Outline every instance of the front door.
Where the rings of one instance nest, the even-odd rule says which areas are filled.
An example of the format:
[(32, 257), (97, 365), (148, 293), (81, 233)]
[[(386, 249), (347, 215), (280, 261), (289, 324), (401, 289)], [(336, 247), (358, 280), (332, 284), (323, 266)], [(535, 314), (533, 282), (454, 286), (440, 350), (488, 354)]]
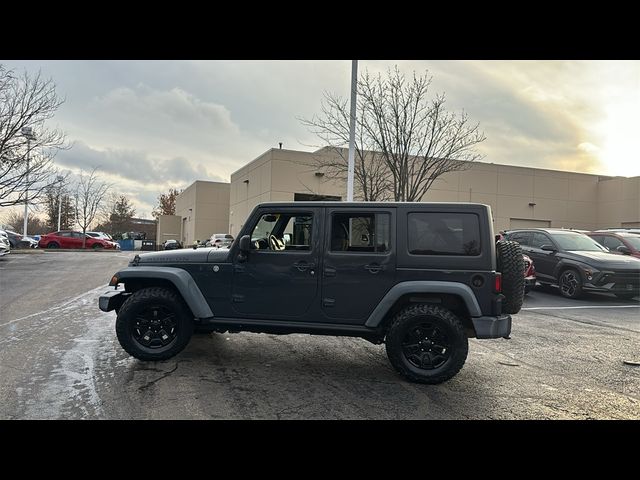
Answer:
[(322, 311), (328, 319), (337, 323), (348, 323), (359, 324), (364, 323), (379, 301), (393, 285), (395, 274), (395, 227), (395, 210), (391, 208), (387, 209), (374, 209), (348, 210), (341, 209), (327, 209), (325, 221), (326, 229), (324, 258), (322, 276)]
[(555, 252), (540, 249), (544, 245), (549, 245), (558, 248), (549, 236), (541, 232), (532, 232), (530, 238), (528, 247), (525, 251), (533, 260), (537, 275), (541, 281), (548, 281), (555, 282), (555, 268), (560, 259)]
[(245, 262), (239, 262), (237, 254), (234, 259), (234, 278), (232, 300), (233, 309), (236, 314), (249, 317), (283, 319), (294, 319), (303, 315), (310, 309), (318, 293), (318, 271), (322, 221), (320, 208), (303, 208), (281, 207), (282, 208), (262, 209), (253, 217), (251, 231), (252, 248)]

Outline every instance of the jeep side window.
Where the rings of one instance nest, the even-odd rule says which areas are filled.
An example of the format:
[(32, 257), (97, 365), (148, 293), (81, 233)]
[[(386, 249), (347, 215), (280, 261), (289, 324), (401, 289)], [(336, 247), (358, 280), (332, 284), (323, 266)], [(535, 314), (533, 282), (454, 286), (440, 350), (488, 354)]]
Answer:
[(296, 214), (275, 212), (263, 214), (251, 233), (252, 248), (259, 250), (279, 251), (294, 250), (311, 250), (312, 221), (312, 214), (308, 213), (302, 213)]
[(474, 214), (439, 212), (422, 212), (418, 213), (409, 213), (407, 222), (408, 234), (408, 249), (410, 254), (417, 255), (447, 255), (476, 256), (480, 255), (480, 232), (478, 216)]
[(334, 213), (332, 217), (330, 251), (337, 251), (360, 252), (387, 252), (390, 248), (390, 215), (386, 213), (380, 213), (376, 214), (370, 213)]

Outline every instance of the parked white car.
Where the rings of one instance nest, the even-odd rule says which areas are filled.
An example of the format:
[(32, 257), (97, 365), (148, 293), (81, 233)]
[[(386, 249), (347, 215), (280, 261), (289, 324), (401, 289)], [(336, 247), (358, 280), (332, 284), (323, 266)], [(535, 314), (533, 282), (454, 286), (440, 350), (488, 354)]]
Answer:
[(110, 241), (113, 241), (113, 238), (108, 234), (104, 232), (101, 232), (87, 231), (86, 234), (92, 237)]
[(0, 230), (0, 256), (3, 256), (9, 253), (10, 253), (10, 244), (7, 233), (3, 230)]
[(233, 243), (234, 239), (233, 235), (227, 234), (213, 234), (207, 241), (205, 245), (207, 246), (219, 248), (227, 248)]

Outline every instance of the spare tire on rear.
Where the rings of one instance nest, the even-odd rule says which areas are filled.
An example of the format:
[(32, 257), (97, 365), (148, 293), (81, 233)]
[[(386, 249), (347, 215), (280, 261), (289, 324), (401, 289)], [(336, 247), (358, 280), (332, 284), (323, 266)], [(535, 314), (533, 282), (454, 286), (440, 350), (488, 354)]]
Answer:
[(502, 274), (502, 292), (505, 297), (502, 304), (502, 313), (515, 314), (519, 312), (523, 303), (524, 293), (524, 272), (525, 267), (522, 250), (518, 242), (511, 241), (500, 241), (496, 243), (497, 271)]

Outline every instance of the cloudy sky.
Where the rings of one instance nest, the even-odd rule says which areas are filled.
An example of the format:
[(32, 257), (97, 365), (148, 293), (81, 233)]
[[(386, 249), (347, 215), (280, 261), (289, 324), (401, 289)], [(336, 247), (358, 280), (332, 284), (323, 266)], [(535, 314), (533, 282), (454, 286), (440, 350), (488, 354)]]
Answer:
[[(76, 146), (56, 157), (59, 167), (75, 171), (98, 167), (119, 192), (129, 195), (141, 216), (150, 216), (158, 195), (173, 187), (184, 188), (197, 179), (228, 181), (232, 172), (282, 141), (285, 148), (312, 151), (319, 141), (300, 123), (297, 117), (311, 118), (318, 111), (324, 90), (349, 97), (351, 61), (1, 61), (6, 67), (37, 72), (56, 81), (58, 92), (67, 99), (50, 125), (64, 129)], [(449, 110), (466, 110), (471, 120), (479, 122), (487, 138), (480, 149), (488, 162), (624, 176), (640, 175), (638, 113), (640, 109), (640, 61), (469, 61), (359, 61), (359, 70), (377, 73), (397, 64), (404, 73), (428, 71), (433, 76), (432, 93), (446, 92)]]

